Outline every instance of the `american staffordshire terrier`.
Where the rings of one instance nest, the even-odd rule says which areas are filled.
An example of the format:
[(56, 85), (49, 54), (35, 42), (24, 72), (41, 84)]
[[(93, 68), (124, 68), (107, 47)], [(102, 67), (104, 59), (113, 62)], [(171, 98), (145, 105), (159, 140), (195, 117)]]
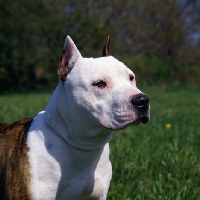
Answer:
[(59, 83), (52, 96), (49, 103), (44, 111), (38, 113), (37, 117), (22, 120), (10, 125), (0, 123), (0, 199), (17, 200), (26, 200), (30, 199), (37, 200), (105, 200), (106, 198), (112, 174), (112, 168), (109, 159), (109, 142), (111, 139), (113, 131), (123, 129), (131, 125), (146, 124), (149, 120), (149, 99), (136, 87), (135, 74), (122, 63), (110, 55), (109, 50), (110, 37), (107, 40), (103, 52), (103, 57), (97, 58), (83, 58), (71, 38), (67, 35), (58, 70)]

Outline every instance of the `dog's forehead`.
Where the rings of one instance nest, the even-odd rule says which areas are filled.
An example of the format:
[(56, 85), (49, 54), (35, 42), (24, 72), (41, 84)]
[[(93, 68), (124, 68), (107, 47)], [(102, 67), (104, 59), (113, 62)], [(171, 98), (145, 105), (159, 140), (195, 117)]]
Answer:
[(99, 74), (104, 75), (102, 74), (109, 75), (113, 75), (111, 76), (118, 75), (126, 75), (129, 73), (131, 73), (130, 69), (127, 68), (124, 64), (113, 57), (111, 56), (107, 56), (109, 57), (91, 58), (81, 58), (76, 64), (76, 70), (79, 70), (81, 73), (86, 74), (90, 73), (92, 75), (97, 75)]

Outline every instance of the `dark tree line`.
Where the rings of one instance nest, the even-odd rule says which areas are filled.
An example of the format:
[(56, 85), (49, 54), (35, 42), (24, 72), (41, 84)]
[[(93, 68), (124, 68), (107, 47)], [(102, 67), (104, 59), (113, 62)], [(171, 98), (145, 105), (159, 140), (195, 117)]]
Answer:
[[(91, 0), (74, 1), (72, 0), (34, 0), (36, 1), (27, 0), (5, 1), (0, 0), (0, 91), (44, 89), (50, 89), (56, 85), (57, 81), (56, 71), (63, 43), (66, 35), (70, 35), (75, 42), (84, 57), (99, 57), (107, 35), (111, 35), (111, 52), (114, 56), (123, 60), (134, 70), (138, 71), (141, 75), (149, 74), (149, 82), (156, 77), (162, 74), (162, 78), (168, 77), (180, 81), (182, 74), (190, 74), (181, 81), (189, 83), (199, 84), (198, 79), (200, 60), (200, 44), (198, 40), (192, 42), (193, 37), (200, 29), (200, 3), (196, 0), (181, 1), (175, 0), (108, 0), (97, 1)], [(145, 67), (151, 67), (151, 72)], [(194, 82), (189, 76), (193, 75)], [(170, 70), (168, 69), (170, 65), (172, 66)]]

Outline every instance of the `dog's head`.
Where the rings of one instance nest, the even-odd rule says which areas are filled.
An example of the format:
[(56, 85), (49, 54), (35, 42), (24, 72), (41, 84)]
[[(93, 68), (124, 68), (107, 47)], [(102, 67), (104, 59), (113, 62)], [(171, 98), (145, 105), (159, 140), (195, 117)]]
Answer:
[(66, 104), (68, 104), (68, 110), (73, 121), (86, 124), (89, 119), (91, 126), (99, 125), (107, 129), (117, 130), (122, 129), (131, 125), (137, 125), (141, 123), (146, 124), (149, 120), (150, 115), (149, 108), (149, 98), (136, 87), (136, 78), (134, 73), (121, 62), (109, 54), (109, 45), (110, 39), (107, 40), (103, 52), (103, 57), (97, 58), (83, 58), (75, 45), (69, 36), (66, 39), (58, 71), (58, 75), (65, 89), (66, 100)]

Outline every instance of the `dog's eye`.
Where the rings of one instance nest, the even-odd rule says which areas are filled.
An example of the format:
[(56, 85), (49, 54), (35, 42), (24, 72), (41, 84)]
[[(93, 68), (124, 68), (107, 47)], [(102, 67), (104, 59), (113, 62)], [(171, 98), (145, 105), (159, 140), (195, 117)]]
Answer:
[(133, 81), (134, 79), (134, 75), (130, 74), (129, 77), (130, 81)]
[(106, 86), (106, 82), (102, 81), (104, 80), (101, 80), (97, 81), (93, 83), (92, 84), (92, 85), (97, 87), (100, 88), (105, 88)]

